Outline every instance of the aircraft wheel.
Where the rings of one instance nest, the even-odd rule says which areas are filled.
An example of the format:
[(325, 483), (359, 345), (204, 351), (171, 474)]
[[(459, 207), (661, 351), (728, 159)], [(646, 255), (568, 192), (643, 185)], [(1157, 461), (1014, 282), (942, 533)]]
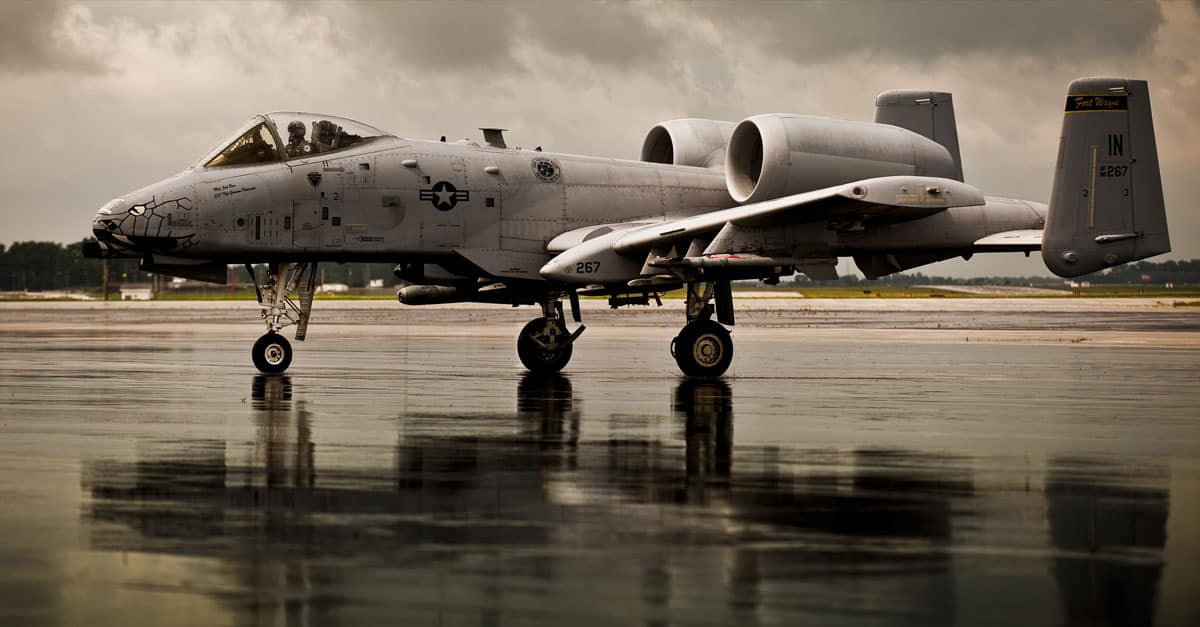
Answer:
[(544, 318), (538, 318), (527, 323), (518, 336), (517, 351), (522, 364), (530, 371), (536, 373), (550, 373), (560, 371), (569, 361), (573, 353), (572, 344), (565, 342), (570, 336), (561, 320), (557, 321), (557, 332), (547, 332)]
[(731, 335), (726, 328), (713, 320), (696, 320), (686, 325), (672, 342), (671, 352), (684, 375), (702, 377), (716, 377), (722, 375), (730, 366), (733, 355), (733, 345)]
[(267, 374), (276, 374), (284, 372), (290, 365), (293, 355), (293, 350), (289, 342), (280, 334), (273, 332), (268, 332), (259, 338), (255, 343), (252, 349), (252, 360), (258, 370)]

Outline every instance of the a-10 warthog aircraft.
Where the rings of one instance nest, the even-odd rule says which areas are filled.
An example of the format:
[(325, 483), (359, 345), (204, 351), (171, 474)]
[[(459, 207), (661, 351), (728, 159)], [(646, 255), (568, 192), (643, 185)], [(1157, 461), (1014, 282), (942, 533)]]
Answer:
[(1170, 251), (1147, 83), (1120, 78), (1085, 78), (1070, 83), (1050, 204), (987, 196), (964, 181), (951, 94), (931, 91), (891, 91), (878, 95), (874, 123), (787, 114), (756, 115), (738, 123), (681, 118), (655, 125), (644, 139), (640, 162), (508, 148), (501, 129), (483, 129), (484, 143), (412, 140), (334, 116), (282, 112), (257, 116), (188, 169), (110, 202), (95, 215), (89, 256), (137, 256), (144, 271), (224, 283), (228, 264), (266, 264), (255, 280), (267, 332), (252, 347), (253, 363), (264, 372), (283, 372), (292, 361), (292, 347), (279, 331), (294, 324), (296, 340), (305, 339), (319, 262), (396, 262), (395, 275), (409, 283), (397, 296), (404, 305), (473, 302), (539, 305), (542, 314), (520, 330), (516, 352), (532, 371), (556, 371), (566, 366), (584, 326), (569, 331), (561, 300), (567, 298), (574, 323), (580, 323), (580, 295), (607, 296), (612, 307), (647, 303), (665, 291), (686, 287), (686, 323), (670, 348), (684, 374), (710, 377), (724, 373), (732, 360), (732, 280), (759, 279), (771, 283), (799, 271), (814, 279), (834, 279), (837, 258), (850, 255), (869, 279), (951, 258), (985, 252), (1040, 250), (1048, 269), (1066, 278)]

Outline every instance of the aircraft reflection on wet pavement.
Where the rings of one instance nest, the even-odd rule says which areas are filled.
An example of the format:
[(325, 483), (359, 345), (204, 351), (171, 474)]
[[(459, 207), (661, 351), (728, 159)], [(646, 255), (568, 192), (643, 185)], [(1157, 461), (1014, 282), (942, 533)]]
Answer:
[[(230, 441), (142, 442), (137, 462), (94, 460), (84, 465), (85, 500), (81, 517), (93, 549), (218, 559), (216, 571), (198, 569), (182, 587), (210, 594), (236, 616), (310, 624), (403, 618), (454, 623), (788, 623), (807, 617), (828, 623), (952, 624), (1003, 601), (989, 593), (986, 570), (997, 566), (1013, 574), (1048, 572), (1058, 591), (1039, 604), (1002, 608), (1014, 622), (1025, 613), (1039, 623), (1148, 624), (1154, 620), (1169, 500), (1166, 471), (1156, 466), (1118, 471), (1099, 459), (1051, 458), (1042, 494), (992, 494), (977, 486), (971, 458), (908, 450), (733, 447), (734, 407), (730, 386), (722, 381), (682, 380), (673, 391), (673, 411), (679, 442), (622, 437), (580, 440), (581, 401), (574, 397), (570, 377), (528, 375), (517, 385), (517, 414), (493, 417), (511, 426), (503, 435), (482, 436), (468, 423), (441, 435), (408, 434), (405, 425), (448, 416), (403, 416), (392, 467), (318, 467), (311, 433), (316, 417), (288, 376), (255, 376), (250, 410), (257, 437), (251, 445)], [(997, 583), (996, 594), (1045, 586), (1029, 576)], [(1033, 515), (1044, 508), (1049, 530)]]
[[(1112, 469), (1094, 460), (1066, 457), (1053, 460), (1046, 482), (1047, 513), (1051, 543), (1060, 550), (1054, 561), (1053, 572), (1067, 624), (1106, 624), (1123, 625), (1150, 624), (1163, 565), (1161, 551), (1165, 545), (1169, 495), (1165, 487), (1167, 478), (1162, 467), (1141, 468), (1134, 471), (1147, 485), (1133, 487), (1102, 479)], [(1095, 559), (1097, 551), (1113, 557), (1106, 559)]]

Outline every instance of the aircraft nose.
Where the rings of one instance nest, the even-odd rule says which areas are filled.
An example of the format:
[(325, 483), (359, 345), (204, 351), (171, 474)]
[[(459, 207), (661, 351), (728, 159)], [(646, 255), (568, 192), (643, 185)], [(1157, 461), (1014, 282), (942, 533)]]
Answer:
[(100, 208), (93, 219), (93, 231), (103, 230), (108, 231), (116, 230), (116, 224), (113, 219), (117, 214), (125, 209), (126, 201), (120, 198), (111, 200)]
[(99, 240), (103, 240), (110, 239), (112, 235), (120, 233), (120, 225), (111, 215), (98, 213), (93, 219), (92, 224), (92, 231), (94, 236)]
[(92, 221), (92, 231), (96, 241), (85, 246), (84, 257), (101, 257), (114, 250), (122, 249), (128, 244), (128, 240), (124, 239), (121, 227), (121, 214), (126, 212), (126, 202), (122, 199), (115, 199), (108, 202), (97, 211)]

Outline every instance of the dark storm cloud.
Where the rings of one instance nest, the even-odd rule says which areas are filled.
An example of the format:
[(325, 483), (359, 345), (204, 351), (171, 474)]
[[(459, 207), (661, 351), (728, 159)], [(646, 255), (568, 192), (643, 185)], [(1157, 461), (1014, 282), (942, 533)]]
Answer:
[(55, 71), (74, 73), (93, 73), (105, 70), (103, 64), (70, 45), (76, 42), (64, 41), (55, 36), (55, 28), (65, 18), (66, 7), (63, 3), (55, 1), (38, 2), (4, 1), (0, 3), (0, 74), (33, 74)]
[(1163, 18), (1161, 8), (1153, 2), (1030, 2), (938, 1), (910, 2), (867, 0), (858, 2), (782, 2), (742, 4), (723, 2), (703, 2), (687, 6), (719, 27), (732, 31), (747, 45), (765, 48), (798, 62), (820, 62), (862, 52), (873, 52), (906, 61), (929, 61), (951, 55), (977, 53), (1040, 55), (1100, 54), (1110, 58), (1147, 48)]
[(495, 2), (477, 3), (455, 2), (436, 3), (424, 2), (346, 3), (342, 16), (334, 18), (331, 32), (338, 47), (368, 47), (406, 66), (437, 72), (457, 70), (472, 67), (491, 67), (502, 68), (513, 64), (511, 39), (519, 14), (508, 4)]
[(621, 3), (581, 2), (576, 4), (527, 4), (524, 11), (525, 23), (522, 35), (557, 53), (582, 57), (597, 64), (623, 67), (633, 63), (648, 63), (660, 60), (656, 57), (668, 47), (667, 34), (653, 27), (637, 5)]
[(625, 3), (577, 2), (529, 2), (352, 3), (345, 5), (347, 19), (334, 21), (334, 38), (340, 46), (361, 46), (365, 43), (387, 54), (403, 65), (435, 72), (479, 69), (498, 72), (537, 71), (536, 60), (530, 66), (517, 60), (517, 50), (526, 45), (544, 49), (555, 57), (578, 57), (600, 66), (620, 66), (649, 59), (666, 47), (666, 36), (649, 23), (639, 6)]

